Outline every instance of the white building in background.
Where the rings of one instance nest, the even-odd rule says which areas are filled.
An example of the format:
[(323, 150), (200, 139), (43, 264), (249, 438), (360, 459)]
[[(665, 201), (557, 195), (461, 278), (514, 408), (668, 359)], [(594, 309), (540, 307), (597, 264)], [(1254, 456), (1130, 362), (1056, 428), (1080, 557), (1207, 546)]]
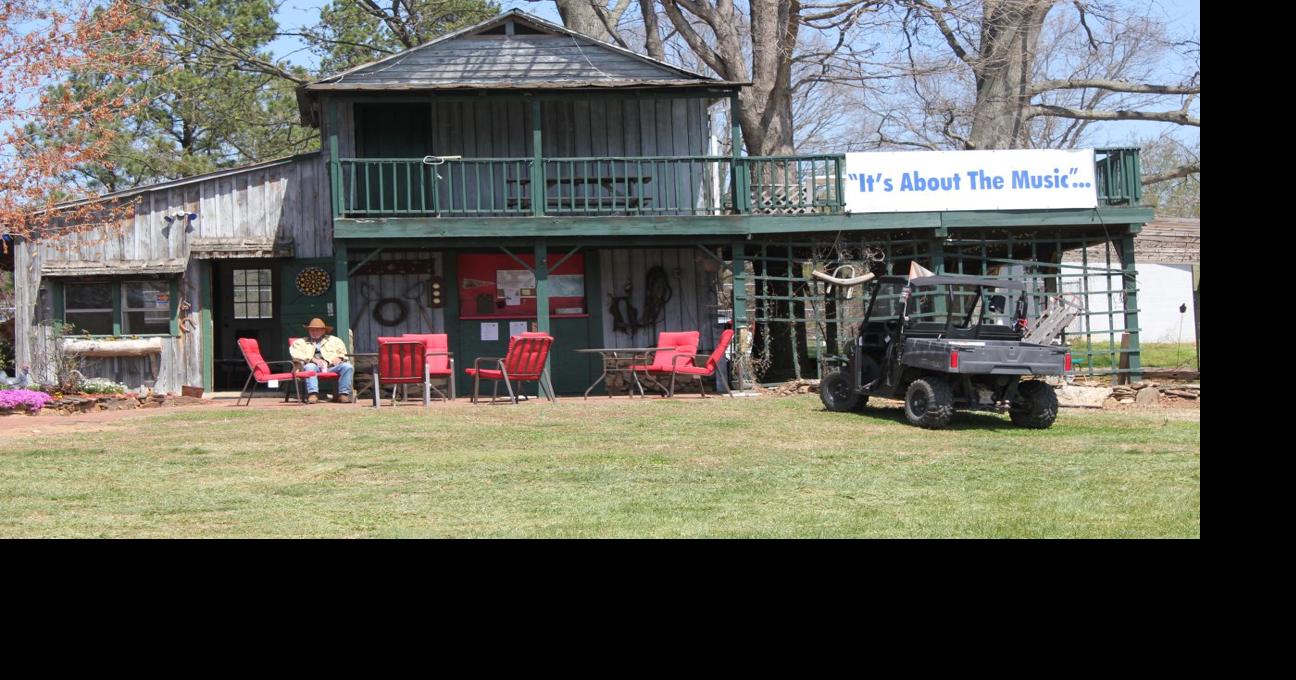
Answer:
[[(1158, 218), (1144, 227), (1135, 239), (1135, 257), (1137, 274), (1140, 339), (1142, 343), (1194, 342), (1196, 338), (1200, 256), (1200, 219)], [(1088, 290), (1089, 331), (1096, 333), (1124, 327), (1121, 276), (1115, 274), (1063, 279), (1063, 292), (1078, 293)], [(1091, 248), (1088, 254), (1090, 266), (1104, 262), (1105, 255), (1100, 248)], [(1080, 263), (1083, 257), (1080, 250), (1066, 253), (1063, 263)], [(1084, 318), (1077, 318), (1068, 329), (1072, 334), (1085, 331)], [(1114, 268), (1119, 268), (1119, 261), (1113, 253)], [(1113, 290), (1109, 295), (1093, 293)]]

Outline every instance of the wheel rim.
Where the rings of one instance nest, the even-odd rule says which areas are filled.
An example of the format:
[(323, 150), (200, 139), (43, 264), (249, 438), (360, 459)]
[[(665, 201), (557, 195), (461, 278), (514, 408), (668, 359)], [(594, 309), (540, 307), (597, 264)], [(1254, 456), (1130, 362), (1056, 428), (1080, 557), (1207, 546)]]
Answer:
[(829, 388), (829, 394), (834, 403), (843, 403), (849, 399), (850, 393), (848, 382), (845, 380), (833, 380)]
[(915, 394), (911, 400), (911, 409), (916, 416), (920, 417), (926, 414), (928, 404), (928, 400), (925, 394)]

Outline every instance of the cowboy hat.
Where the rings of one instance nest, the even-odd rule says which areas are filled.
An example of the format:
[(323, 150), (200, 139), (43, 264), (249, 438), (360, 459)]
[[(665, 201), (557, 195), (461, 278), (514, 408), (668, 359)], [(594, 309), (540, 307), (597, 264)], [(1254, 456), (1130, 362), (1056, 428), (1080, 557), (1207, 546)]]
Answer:
[(332, 333), (335, 328), (324, 323), (320, 318), (316, 317), (311, 320), (309, 324), (302, 325), (306, 330), (315, 329), (323, 329), (327, 333)]

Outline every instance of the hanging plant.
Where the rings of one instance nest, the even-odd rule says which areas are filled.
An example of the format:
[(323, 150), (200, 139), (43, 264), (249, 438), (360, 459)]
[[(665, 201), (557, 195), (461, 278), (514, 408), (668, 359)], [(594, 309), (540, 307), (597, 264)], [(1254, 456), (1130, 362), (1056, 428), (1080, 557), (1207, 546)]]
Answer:
[(295, 282), (296, 288), (301, 294), (309, 296), (318, 296), (324, 294), (328, 289), (331, 283), (331, 277), (327, 271), (319, 267), (305, 267), (296, 277)]

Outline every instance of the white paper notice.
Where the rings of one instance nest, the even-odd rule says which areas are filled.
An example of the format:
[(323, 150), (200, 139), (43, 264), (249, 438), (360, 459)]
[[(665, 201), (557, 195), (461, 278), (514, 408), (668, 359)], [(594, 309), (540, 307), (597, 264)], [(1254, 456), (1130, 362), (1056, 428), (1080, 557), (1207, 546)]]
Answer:
[(514, 288), (504, 289), (505, 306), (521, 306), (521, 293), (520, 289)]
[(509, 323), (509, 333), (510, 337), (516, 336), (520, 335), (528, 330), (528, 322), (524, 321), (513, 321)]
[(279, 380), (270, 380), (266, 382), (269, 389), (276, 389), (279, 385)]
[(497, 322), (483, 322), (481, 324), (480, 341), (499, 341), (499, 326)]

